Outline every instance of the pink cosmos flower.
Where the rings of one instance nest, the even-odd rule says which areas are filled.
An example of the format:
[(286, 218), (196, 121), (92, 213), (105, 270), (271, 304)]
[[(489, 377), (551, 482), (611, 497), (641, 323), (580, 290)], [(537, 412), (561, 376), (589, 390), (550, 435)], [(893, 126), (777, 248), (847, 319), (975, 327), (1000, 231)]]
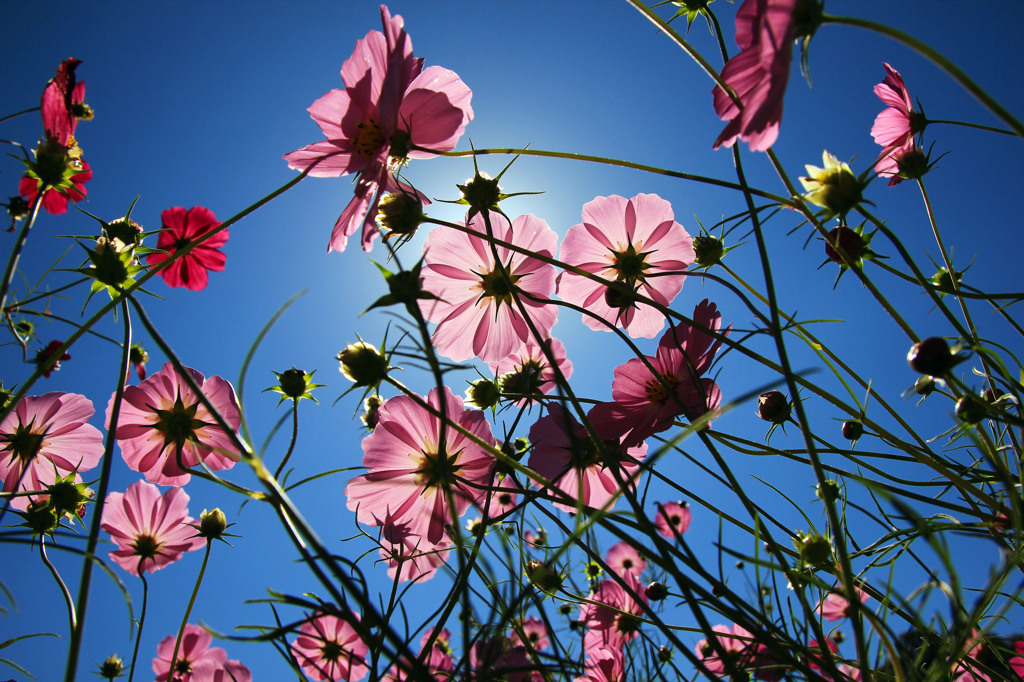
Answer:
[[(96, 466), (104, 451), (102, 435), (98, 429), (87, 423), (94, 413), (91, 401), (79, 394), (53, 392), (38, 396), (27, 396), (20, 399), (0, 423), (0, 478), (3, 492), (42, 490), (56, 482), (57, 476), (64, 477), (74, 472), (76, 484), (83, 481), (78, 473), (89, 470)], [(10, 498), (11, 506), (24, 512), (32, 501), (39, 500), (41, 496), (19, 496)]]
[(655, 518), (655, 525), (659, 534), (666, 538), (673, 539), (687, 531), (691, 522), (692, 514), (687, 504), (680, 502), (670, 502), (658, 505), (658, 511)]
[(84, 106), (85, 82), (77, 82), (75, 72), (81, 61), (75, 58), (68, 58), (61, 62), (54, 77), (47, 84), (42, 94), (40, 108), (46, 137), (55, 139), (62, 146), (74, 146), (73, 137), (80, 117), (91, 118), (91, 111)]
[[(442, 426), (442, 421), (409, 396), (402, 395), (388, 400), (379, 408), (378, 426), (362, 442), (367, 473), (352, 480), (345, 490), (348, 509), (356, 512), (359, 522), (370, 525), (381, 525), (383, 519), (406, 525), (410, 534), (425, 538), (431, 545), (438, 545), (444, 536), (444, 526), (465, 513), (472, 502), (479, 502), (483, 493), (477, 486), (485, 486), (491, 481), (495, 459), (491, 453), (462, 434)], [(462, 400), (445, 387), (442, 393), (432, 388), (426, 402), (435, 410), (445, 413), (448, 419), (487, 443), (495, 443), (482, 411), (465, 410)]]
[(519, 494), (522, 490), (513, 477), (506, 474), (499, 482), (497, 473), (491, 483), (492, 491), (484, 491), (482, 497), (484, 502), (488, 502), (485, 515), (481, 512), (489, 521), (499, 517), (516, 508)]
[(382, 191), (414, 191), (395, 178), (392, 169), (401, 165), (408, 158), (427, 158), (437, 151), (448, 151), (454, 148), (466, 125), (473, 117), (470, 91), (454, 72), (438, 67), (422, 68), (422, 59), (414, 58), (411, 40), (405, 32), (401, 15), (392, 16), (382, 4), (381, 13), (384, 32), (372, 31), (356, 44), (353, 54), (343, 65), (341, 74), (345, 89), (333, 89), (311, 105), (308, 111), (327, 139), (285, 155), (290, 167), (320, 177), (337, 177), (355, 173), (359, 175), (354, 197), (335, 224), (328, 250), (344, 251), (349, 236), (362, 226), (362, 246), (368, 253), (378, 232), (375, 220)]
[[(196, 206), (187, 210), (182, 207), (173, 207), (161, 212), (162, 230), (159, 234), (157, 248), (163, 251), (148, 254), (147, 263), (152, 266), (163, 262), (196, 239), (220, 226), (213, 212), (204, 207)], [(229, 239), (229, 230), (223, 229), (158, 273), (170, 287), (183, 287), (195, 291), (205, 289), (208, 283), (208, 271), (221, 271), (225, 269), (226, 257), (220, 250)]]
[[(509, 283), (522, 294), (520, 299), (541, 336), (547, 339), (557, 318), (558, 308), (547, 301), (555, 287), (555, 267), (532, 256), (502, 247), (496, 247), (497, 256), (508, 275), (508, 283), (496, 263), (494, 252), (486, 239), (487, 231), (484, 215), (477, 213), (466, 225), (485, 237), (480, 237), (441, 227), (435, 228), (428, 236), (424, 245), (423, 290), (435, 295), (441, 300), (422, 300), (419, 305), (426, 319), (438, 325), (432, 337), (438, 353), (459, 362), (475, 356), (486, 362), (497, 362), (518, 351), (533, 337), (509, 287)], [(542, 220), (531, 215), (518, 216), (511, 224), (501, 213), (489, 212), (489, 218), (495, 238), (511, 243), (539, 256), (553, 258), (557, 248), (557, 234)]]
[(543, 682), (543, 675), (532, 662), (528, 651), (516, 641), (497, 635), (485, 640), (479, 638), (472, 646), (469, 653), (470, 673), (464, 682), (490, 682), (494, 680), (506, 680), (510, 682)]
[(252, 682), (253, 678), (250, 670), (238, 660), (226, 660), (221, 666), (211, 659), (203, 659), (193, 664), (190, 682)]
[[(521, 407), (528, 407), (537, 399), (553, 390), (556, 384), (557, 376), (541, 346), (531, 336), (521, 349), (509, 355), (499, 362), (491, 362), (490, 367), (499, 379), (499, 384), (503, 394), (524, 396), (514, 404)], [(567, 359), (564, 346), (560, 340), (550, 337), (545, 343), (564, 379), (569, 380), (573, 371), (572, 362)]]
[(987, 652), (987, 645), (985, 641), (985, 634), (974, 628), (971, 632), (964, 645), (964, 651), (961, 657), (955, 661), (951, 671), (953, 682), (992, 682), (992, 678), (988, 674), (981, 671), (979, 663)]
[(584, 649), (588, 651), (601, 647), (609, 647), (620, 650), (630, 640), (639, 636), (640, 617), (643, 612), (641, 604), (647, 604), (647, 597), (636, 576), (632, 573), (626, 572), (620, 576), (626, 587), (612, 579), (602, 580), (581, 608), (580, 620), (588, 629), (583, 642)]
[(626, 541), (620, 541), (610, 548), (606, 557), (605, 562), (614, 572), (620, 575), (628, 572), (638, 577), (642, 574), (646, 567), (646, 562), (641, 556), (638, 550)]
[(582, 212), (583, 222), (570, 228), (561, 246), (560, 260), (615, 284), (610, 286), (573, 272), (565, 271), (558, 276), (558, 293), (560, 297), (587, 310), (582, 320), (591, 329), (609, 331), (609, 325), (622, 327), (632, 337), (652, 338), (664, 328), (665, 316), (654, 307), (634, 300), (634, 294), (642, 295), (666, 307), (681, 290), (686, 276), (682, 273), (695, 259), (692, 239), (682, 225), (675, 221), (671, 204), (655, 194), (639, 194), (628, 200), (620, 196), (598, 197), (584, 205)]
[[(327, 613), (317, 612), (299, 628), (299, 636), (292, 645), (292, 653), (306, 675), (314, 680), (336, 682), (343, 680), (353, 682), (366, 676), (369, 670), (365, 658), (369, 650), (348, 619)], [(358, 615), (349, 613), (347, 617), (358, 620)]]
[[(837, 621), (848, 617), (850, 608), (850, 602), (841, 595), (837, 593), (830, 593), (819, 603), (817, 609), (827, 621)], [(862, 603), (866, 602), (870, 597), (867, 593), (855, 587), (855, 592)]]
[[(751, 633), (741, 626), (735, 624), (731, 627), (723, 625), (716, 625), (711, 628), (714, 633), (713, 638), (725, 653), (738, 667), (742, 668), (740, 660), (753, 644), (753, 637)], [(694, 650), (709, 672), (722, 675), (727, 673), (726, 664), (708, 638), (698, 642)]]
[(534, 651), (541, 651), (547, 648), (550, 643), (544, 621), (535, 617), (528, 617), (522, 621), (521, 626), (524, 637), (520, 637), (518, 633), (514, 633), (515, 640), (528, 649)]
[(624, 678), (624, 657), (621, 649), (604, 646), (598, 646), (587, 650), (587, 656), (585, 662), (584, 675), (575, 679), (574, 682), (621, 682)]
[(595, 427), (603, 438), (620, 439), (627, 445), (639, 444), (652, 435), (670, 428), (678, 417), (683, 416), (694, 419), (718, 408), (722, 394), (714, 380), (704, 377), (723, 341), (715, 336), (721, 327), (721, 316), (715, 304), (705, 299), (694, 310), (693, 319), (696, 324), (709, 329), (712, 335), (682, 321), (668, 330), (661, 339), (655, 356), (645, 358), (658, 374), (653, 374), (643, 360), (635, 357), (615, 369), (612, 390), (613, 402), (597, 404), (591, 411)]
[[(170, 682), (200, 682), (194, 674), (195, 668), (208, 665), (216, 669), (224, 669), (227, 663), (227, 655), (224, 649), (218, 647), (210, 648), (212, 636), (198, 625), (186, 624), (174, 663), (174, 672)], [(153, 659), (152, 666), (153, 672), (157, 675), (156, 682), (167, 682), (177, 635), (169, 635), (160, 641), (157, 650), (157, 657)], [(171, 492), (184, 493), (179, 490), (172, 490)]]
[[(582, 508), (613, 508), (615, 499), (622, 491), (622, 481), (632, 486), (638, 473), (639, 463), (647, 453), (646, 444), (626, 448), (616, 441), (603, 443), (598, 447), (570, 412), (557, 403), (551, 403), (548, 415), (542, 417), (531, 427), (529, 438), (533, 446), (527, 465), (553, 484), (555, 488), (572, 499), (578, 499)], [(554, 501), (555, 508), (574, 513), (577, 505)], [(588, 417), (593, 424), (593, 410)]]
[[(135, 386), (125, 386), (119, 419), (115, 433), (126, 462), (132, 470), (143, 473), (148, 481), (162, 485), (184, 486), (191, 479), (187, 469), (203, 462), (212, 470), (225, 470), (235, 465), (239, 452), (231, 435), (223, 431), (192, 389), (168, 362), (157, 372)], [(234, 430), (240, 423), (239, 409), (231, 383), (215, 375), (207, 380), (201, 373), (185, 367), (211, 403)], [(109, 425), (113, 403), (113, 395), (107, 409), (106, 418)]]
[(425, 537), (411, 531), (409, 522), (396, 523), (388, 517), (381, 525), (380, 550), (380, 558), (388, 563), (388, 576), (401, 582), (430, 580), (434, 576), (438, 568), (445, 563), (453, 544), (444, 540), (437, 544), (430, 543)]
[(876, 117), (871, 133), (876, 143), (884, 148), (876, 163), (875, 170), (881, 176), (890, 178), (889, 187), (901, 183), (898, 162), (904, 155), (916, 149), (915, 135), (922, 127), (923, 115), (915, 112), (908, 91), (900, 74), (887, 63), (884, 63), (886, 78), (874, 87), (874, 92), (888, 107)]
[(198, 535), (187, 509), (189, 497), (181, 488), (172, 488), (162, 495), (156, 486), (144, 481), (137, 481), (129, 486), (125, 493), (114, 492), (108, 495), (102, 511), (101, 528), (110, 534), (119, 550), (109, 553), (110, 558), (125, 570), (136, 575), (142, 572), (152, 573), (177, 560), (186, 552), (195, 550), (205, 545), (205, 540)]
[[(454, 661), (451, 654), (450, 639), (450, 633), (448, 629), (442, 629), (435, 640), (425, 661), (426, 666), (437, 682), (447, 682), (452, 679), (451, 673), (454, 669)], [(406, 673), (396, 665), (384, 677), (385, 682), (404, 682), (409, 679)], [(433, 628), (426, 630), (421, 640), (421, 649), (426, 646), (433, 632)]]
[(1008, 663), (1011, 669), (1020, 677), (1024, 678), (1024, 640), (1019, 640), (1014, 642), (1014, 650), (1017, 655), (1009, 658)]
[(782, 116), (784, 96), (788, 82), (795, 34), (794, 13), (798, 0), (745, 0), (736, 15), (736, 42), (741, 51), (727, 62), (721, 73), (722, 80), (736, 93), (742, 108), (718, 85), (713, 89), (714, 109), (721, 119), (730, 121), (713, 145), (713, 150), (722, 146), (731, 147), (738, 138), (746, 142), (752, 151), (767, 151), (777, 139)]

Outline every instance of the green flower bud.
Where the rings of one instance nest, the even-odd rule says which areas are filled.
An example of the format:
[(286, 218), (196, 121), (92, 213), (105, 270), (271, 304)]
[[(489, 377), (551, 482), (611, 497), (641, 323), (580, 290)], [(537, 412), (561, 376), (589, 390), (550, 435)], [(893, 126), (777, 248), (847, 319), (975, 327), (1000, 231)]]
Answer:
[(975, 425), (990, 415), (990, 404), (982, 398), (973, 394), (969, 394), (962, 397), (956, 402), (955, 413), (958, 419), (968, 425)]
[(946, 374), (957, 362), (957, 358), (950, 350), (948, 343), (942, 337), (929, 337), (913, 345), (907, 356), (908, 363), (913, 370), (919, 373), (935, 377), (940, 377)]
[(794, 542), (799, 552), (800, 558), (803, 564), (809, 566), (818, 566), (827, 563), (830, 559), (832, 555), (832, 547), (830, 541), (824, 537), (815, 534), (809, 536), (801, 535)]
[(784, 394), (777, 390), (773, 390), (760, 395), (758, 399), (758, 408), (757, 413), (760, 418), (771, 423), (776, 424), (784, 423), (789, 417), (791, 412), (791, 407)]
[(225, 514), (218, 508), (208, 511), (204, 509), (200, 517), (199, 526), (199, 535), (207, 540), (218, 539), (222, 537), (228, 526)]
[(493, 179), (485, 173), (478, 171), (473, 177), (469, 179), (462, 185), (456, 185), (462, 192), (461, 202), (470, 206), (470, 213), (487, 211), (496, 209), (502, 197), (502, 193), (497, 179)]
[(809, 165), (805, 166), (808, 176), (799, 178), (806, 191), (805, 199), (811, 203), (825, 208), (831, 213), (837, 215), (845, 215), (862, 200), (863, 182), (853, 174), (847, 163), (841, 162), (826, 150), (822, 155), (824, 167), (820, 168)]
[(373, 346), (362, 341), (350, 344), (335, 357), (340, 363), (339, 369), (345, 377), (354, 383), (356, 387), (366, 387), (377, 386), (387, 375), (390, 368), (387, 357)]
[(526, 573), (529, 580), (534, 586), (549, 594), (555, 593), (561, 586), (563, 582), (563, 577), (555, 570), (543, 562), (536, 560), (530, 560), (526, 566)]
[(123, 676), (125, 669), (122, 659), (116, 654), (107, 657), (100, 666), (98, 673), (100, 677), (110, 681)]
[(499, 401), (500, 393), (497, 385), (492, 381), (488, 379), (481, 379), (471, 383), (466, 392), (467, 402), (478, 409), (488, 409), (496, 405)]
[(423, 212), (421, 202), (416, 195), (400, 192), (386, 194), (381, 200), (378, 207), (377, 222), (383, 227), (388, 230), (390, 235), (412, 236), (426, 217)]
[(693, 246), (695, 253), (695, 261), (699, 266), (707, 267), (721, 263), (721, 259), (725, 252), (724, 243), (718, 238), (711, 235), (699, 235), (693, 239)]

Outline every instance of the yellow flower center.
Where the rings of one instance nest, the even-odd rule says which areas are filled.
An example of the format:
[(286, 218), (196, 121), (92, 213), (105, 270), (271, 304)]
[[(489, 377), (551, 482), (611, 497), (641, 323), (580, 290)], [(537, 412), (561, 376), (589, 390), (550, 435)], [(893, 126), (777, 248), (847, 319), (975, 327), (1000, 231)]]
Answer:
[(354, 143), (358, 152), (366, 158), (371, 158), (383, 145), (385, 141), (379, 123), (373, 119), (368, 119), (365, 121), (357, 124), (358, 131)]

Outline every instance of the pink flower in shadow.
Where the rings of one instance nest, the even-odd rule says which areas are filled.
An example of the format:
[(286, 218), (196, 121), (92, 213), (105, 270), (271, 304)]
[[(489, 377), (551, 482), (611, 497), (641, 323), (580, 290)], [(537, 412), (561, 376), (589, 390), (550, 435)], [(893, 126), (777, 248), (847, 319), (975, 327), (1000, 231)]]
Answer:
[(666, 538), (673, 539), (687, 531), (691, 523), (692, 514), (687, 504), (678, 502), (670, 502), (658, 505), (658, 511), (655, 518), (655, 525), (659, 534)]
[[(568, 410), (558, 403), (551, 403), (548, 415), (542, 417), (531, 427), (529, 439), (533, 445), (527, 465), (549, 481), (557, 489), (573, 500), (578, 500), (582, 508), (612, 508), (616, 497), (622, 492), (624, 484), (632, 486), (638, 471), (638, 464), (646, 455), (646, 444), (627, 448), (615, 442), (604, 442), (597, 446)], [(554, 502), (555, 508), (574, 513), (578, 509), (574, 503)], [(594, 422), (592, 411), (589, 420)]]
[(409, 158), (429, 158), (439, 151), (449, 151), (454, 148), (466, 125), (472, 119), (471, 92), (453, 71), (434, 66), (423, 70), (422, 59), (414, 58), (411, 40), (405, 32), (401, 15), (392, 16), (382, 4), (381, 14), (384, 33), (372, 31), (358, 41), (351, 57), (343, 65), (341, 74), (345, 89), (333, 89), (311, 105), (308, 111), (327, 139), (284, 155), (290, 167), (320, 177), (336, 177), (358, 173), (355, 195), (335, 224), (328, 250), (344, 251), (349, 236), (362, 226), (362, 246), (368, 253), (378, 232), (375, 220), (382, 191), (413, 191), (391, 172)]
[[(53, 392), (38, 396), (27, 396), (20, 399), (0, 423), (0, 478), (4, 492), (41, 490), (56, 482), (56, 476), (65, 477), (74, 472), (76, 482), (82, 482), (79, 472), (88, 471), (97, 465), (104, 451), (102, 435), (98, 429), (87, 422), (95, 412), (92, 403), (85, 396), (69, 393)], [(46, 496), (18, 496), (10, 499), (11, 507), (24, 511), (31, 501), (37, 501)]]
[[(502, 392), (511, 396), (522, 395), (514, 404), (521, 407), (528, 407), (542, 396), (551, 392), (556, 384), (557, 376), (541, 346), (531, 336), (520, 350), (514, 352), (499, 362), (491, 362), (490, 367), (495, 373), (499, 380)], [(564, 346), (558, 338), (549, 337), (545, 342), (563, 378), (567, 380), (572, 376), (573, 368), (572, 362), (567, 359)]]
[(736, 14), (736, 42), (741, 51), (727, 62), (721, 73), (722, 80), (735, 92), (742, 106), (738, 106), (725, 90), (716, 85), (713, 91), (715, 111), (721, 118), (730, 122), (715, 141), (713, 150), (722, 146), (731, 147), (737, 138), (746, 142), (752, 151), (765, 151), (773, 145), (777, 138), (782, 117), (784, 96), (788, 84), (795, 33), (794, 13), (798, 0), (746, 0)]
[[(424, 539), (431, 545), (438, 545), (444, 537), (444, 526), (465, 513), (470, 504), (484, 499), (480, 487), (490, 484), (496, 459), (491, 453), (466, 436), (442, 425), (442, 421), (411, 397), (402, 395), (387, 400), (380, 408), (378, 425), (362, 442), (367, 473), (352, 480), (345, 489), (348, 509), (356, 512), (359, 522), (370, 525), (382, 525), (383, 520), (402, 525), (405, 533)], [(434, 410), (445, 413), (447, 418), (486, 443), (495, 443), (483, 412), (465, 409), (462, 400), (444, 386), (443, 393), (433, 388), (426, 401)]]
[[(682, 321), (666, 331), (660, 342), (655, 356), (645, 358), (657, 374), (652, 373), (643, 360), (635, 357), (615, 369), (612, 390), (613, 402), (600, 403), (591, 410), (595, 427), (603, 438), (620, 439), (628, 445), (639, 444), (650, 436), (670, 428), (679, 416), (695, 419), (718, 408), (722, 395), (714, 380), (704, 377), (722, 343), (721, 339)], [(694, 323), (717, 333), (721, 327), (721, 316), (715, 304), (705, 299), (693, 310)]]
[(628, 200), (620, 196), (598, 197), (584, 205), (582, 212), (583, 222), (570, 228), (561, 246), (560, 258), (566, 263), (610, 282), (613, 287), (567, 269), (558, 276), (558, 293), (561, 298), (588, 311), (583, 317), (584, 324), (595, 330), (609, 331), (609, 325), (621, 327), (632, 337), (652, 338), (664, 328), (665, 317), (658, 309), (634, 299), (633, 294), (639, 294), (667, 307), (681, 290), (685, 279), (684, 271), (695, 259), (692, 239), (682, 225), (674, 221), (674, 214), (670, 203), (655, 194), (640, 194)]
[[(155, 252), (147, 255), (147, 263), (151, 266), (162, 263), (194, 240), (221, 225), (211, 210), (197, 205), (187, 210), (182, 207), (173, 207), (161, 212), (162, 228), (158, 238), (157, 248), (167, 253)], [(185, 288), (196, 291), (205, 289), (208, 283), (208, 271), (221, 271), (225, 269), (226, 257), (220, 250), (229, 239), (229, 231), (224, 229), (197, 246), (159, 273), (168, 286)]]
[(195, 550), (205, 545), (205, 540), (199, 537), (187, 508), (189, 497), (182, 488), (171, 488), (162, 495), (157, 487), (144, 481), (137, 481), (129, 486), (125, 493), (114, 492), (108, 495), (102, 510), (101, 526), (110, 536), (119, 549), (109, 553), (109, 558), (131, 574), (152, 573), (179, 559), (186, 552)]
[[(237, 462), (238, 450), (232, 435), (223, 430), (198, 396), (168, 361), (159, 371), (137, 385), (125, 387), (119, 419), (115, 433), (125, 461), (132, 470), (143, 473), (148, 481), (162, 485), (183, 486), (191, 479), (187, 469), (198, 465), (200, 461), (213, 470), (230, 469)], [(240, 424), (240, 413), (231, 383), (217, 376), (206, 379), (197, 371), (185, 368), (208, 399), (233, 430)], [(110, 422), (114, 396), (107, 407), (106, 420)]]
[[(484, 216), (478, 213), (466, 225), (485, 237), (477, 237), (444, 227), (435, 228), (428, 236), (424, 245), (423, 290), (435, 295), (440, 300), (421, 300), (420, 307), (426, 319), (438, 325), (432, 338), (439, 353), (457, 362), (477, 357), (486, 362), (497, 362), (518, 351), (534, 337), (514, 299), (509, 284), (521, 293), (521, 301), (540, 335), (546, 339), (557, 318), (558, 308), (547, 300), (555, 288), (555, 267), (534, 256), (498, 246), (495, 253), (486, 239), (487, 230)], [(520, 247), (537, 256), (553, 258), (557, 248), (557, 234), (542, 220), (531, 215), (518, 216), (511, 224), (502, 214), (490, 211), (489, 220), (495, 237)], [(508, 277), (506, 281), (497, 262), (501, 263)]]
[(341, 680), (354, 682), (366, 676), (369, 670), (366, 664), (366, 656), (369, 649), (347, 618), (358, 620), (355, 614), (349, 613), (346, 619), (329, 613), (316, 613), (299, 628), (299, 636), (291, 646), (292, 653), (306, 675), (313, 680), (336, 682)]
[(646, 568), (647, 563), (641, 556), (637, 549), (625, 541), (620, 541), (611, 547), (608, 552), (605, 561), (612, 570), (621, 575), (627, 572), (639, 577)]

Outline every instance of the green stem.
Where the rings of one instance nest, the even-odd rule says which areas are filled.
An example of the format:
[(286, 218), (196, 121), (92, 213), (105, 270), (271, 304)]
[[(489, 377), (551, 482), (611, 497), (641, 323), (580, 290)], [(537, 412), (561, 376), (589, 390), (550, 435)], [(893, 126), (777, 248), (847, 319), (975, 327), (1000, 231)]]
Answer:
[(837, 16), (822, 14), (822, 24), (844, 24), (861, 28), (881, 34), (907, 46), (924, 56), (945, 72), (1008, 126), (1013, 129), (1015, 135), (1024, 137), (1024, 125), (964, 72), (951, 61), (925, 43), (895, 28), (862, 18)]
[(274, 473), (274, 478), (279, 478), (282, 472), (294, 450), (297, 441), (298, 425), (298, 399), (293, 399), (292, 422), (293, 429), (290, 444), (282, 460)]
[(0, 118), (0, 122), (3, 122), (31, 112), (40, 111), (41, 107), (37, 106), (37, 107), (28, 108), (18, 112), (4, 116)]
[(92, 516), (79, 586), (77, 613), (77, 627), (71, 632), (65, 675), (65, 682), (74, 682), (85, 622), (85, 617), (90, 591), (91, 578), (102, 515), (102, 506), (106, 498), (111, 474), (116, 428), (123, 399), (123, 393), (128, 372), (132, 334), (132, 326), (126, 301), (122, 300), (121, 305), (124, 324), (123, 350), (116, 387), (111, 408), (111, 415), (105, 442), (100, 479), (96, 498), (99, 509), (95, 510)]
[(1012, 136), (1017, 136), (1017, 134), (1012, 131), (985, 125), (959, 121), (947, 120), (935, 120), (929, 119), (925, 122), (928, 124), (945, 124), (965, 127), (977, 129)]
[(203, 561), (198, 575), (196, 583), (177, 634), (168, 670), (168, 681), (173, 679), (174, 668), (183, 634), (205, 573), (212, 547), (212, 541), (208, 538), (206, 544)]
[(140, 617), (138, 624), (139, 625), (133, 651), (128, 682), (133, 682), (133, 678), (136, 664), (138, 657), (139, 646), (144, 626), (147, 610), (148, 600), (148, 582), (143, 574), (142, 563), (140, 560), (139, 569), (139, 576), (142, 581), (143, 587), (143, 599)]
[(69, 622), (70, 633), (74, 633), (76, 629), (76, 624), (75, 605), (69, 590), (56, 569), (48, 559), (45, 548), (45, 536), (40, 536), (40, 555), (43, 562), (49, 570), (58, 585), (64, 600)]
[(42, 204), (42, 191), (36, 197), (29, 215), (19, 233), (7, 264), (3, 279), (0, 283), (0, 311), (5, 311), (9, 290), (21, 253), (27, 240), (29, 232), (37, 217)]

